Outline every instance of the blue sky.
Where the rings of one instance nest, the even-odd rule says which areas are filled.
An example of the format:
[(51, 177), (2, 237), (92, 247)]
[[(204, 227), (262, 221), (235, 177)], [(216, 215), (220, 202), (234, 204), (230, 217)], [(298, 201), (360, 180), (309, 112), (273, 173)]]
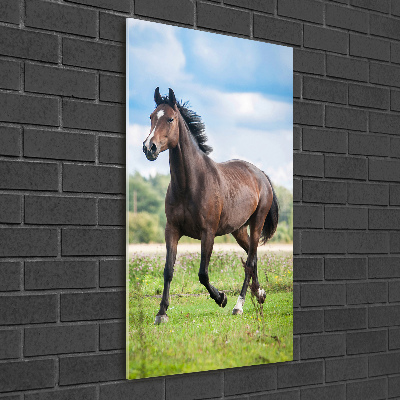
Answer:
[(293, 163), (292, 159), (293, 139), (293, 116), (293, 60), (291, 48), (140, 20), (127, 19), (127, 122), (127, 167), (129, 174), (137, 170), (146, 177), (157, 172), (169, 174), (168, 152), (163, 152), (155, 162), (148, 161), (142, 152), (142, 143), (150, 132), (149, 114), (156, 108), (153, 98), (155, 88), (159, 85), (161, 94), (168, 94), (168, 87), (173, 89), (178, 100), (190, 101), (190, 107), (201, 116), (206, 127), (208, 142), (214, 149), (210, 157), (218, 162), (234, 159), (243, 159), (251, 162), (267, 173), (275, 183), (292, 190)]

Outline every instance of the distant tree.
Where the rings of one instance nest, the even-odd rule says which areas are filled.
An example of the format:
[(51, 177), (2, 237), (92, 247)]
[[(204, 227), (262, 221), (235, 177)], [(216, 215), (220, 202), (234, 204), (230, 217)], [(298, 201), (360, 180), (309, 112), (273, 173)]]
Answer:
[(163, 231), (159, 224), (159, 220), (157, 215), (146, 213), (148, 212), (141, 212), (136, 214), (130, 213), (129, 218), (129, 243), (145, 243), (156, 242), (158, 243), (163, 242)]

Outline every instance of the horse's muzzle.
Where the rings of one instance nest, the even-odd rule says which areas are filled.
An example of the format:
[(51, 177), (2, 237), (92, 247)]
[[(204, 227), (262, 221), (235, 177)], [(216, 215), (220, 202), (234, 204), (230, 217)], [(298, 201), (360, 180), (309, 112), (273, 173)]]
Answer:
[(143, 144), (143, 151), (146, 157), (149, 161), (153, 161), (156, 160), (159, 154), (159, 151), (156, 145), (153, 142), (150, 148), (149, 150), (144, 142)]

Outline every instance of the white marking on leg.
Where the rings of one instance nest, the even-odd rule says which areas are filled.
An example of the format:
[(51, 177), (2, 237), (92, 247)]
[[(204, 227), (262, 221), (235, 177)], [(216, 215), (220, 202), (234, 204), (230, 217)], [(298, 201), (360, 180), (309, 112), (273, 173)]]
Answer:
[(265, 290), (260, 288), (258, 290), (258, 297), (262, 297), (265, 296)]
[(239, 295), (237, 302), (234, 308), (232, 313), (235, 315), (236, 314), (242, 314), (243, 312), (243, 307), (245, 299), (241, 296)]
[(160, 118), (164, 115), (164, 110), (161, 110), (157, 112), (157, 116), (158, 120)]

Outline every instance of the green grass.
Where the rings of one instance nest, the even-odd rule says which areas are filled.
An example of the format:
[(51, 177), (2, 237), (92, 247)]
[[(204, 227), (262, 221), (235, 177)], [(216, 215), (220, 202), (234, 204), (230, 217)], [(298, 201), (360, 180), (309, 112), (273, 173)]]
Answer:
[(258, 268), (261, 287), (267, 291), (267, 297), (261, 311), (252, 304), (250, 289), (247, 295), (243, 315), (237, 316), (231, 315), (243, 282), (244, 274), (242, 263), (238, 254), (231, 252), (220, 252), (213, 255), (209, 268), (210, 279), (219, 290), (224, 290), (228, 296), (228, 304), (224, 309), (218, 307), (198, 281), (199, 257), (187, 254), (179, 258), (175, 267), (175, 273), (171, 288), (170, 306), (168, 310), (169, 323), (153, 326), (155, 316), (158, 311), (160, 299), (158, 295), (162, 292), (163, 280), (164, 257), (155, 256), (135, 255), (131, 261), (129, 273), (130, 286), (129, 299), (129, 379), (141, 378), (199, 371), (221, 369), (291, 360), (293, 351), (292, 332), (293, 305), (292, 284), (293, 259), (291, 254), (267, 254), (259, 256)]

